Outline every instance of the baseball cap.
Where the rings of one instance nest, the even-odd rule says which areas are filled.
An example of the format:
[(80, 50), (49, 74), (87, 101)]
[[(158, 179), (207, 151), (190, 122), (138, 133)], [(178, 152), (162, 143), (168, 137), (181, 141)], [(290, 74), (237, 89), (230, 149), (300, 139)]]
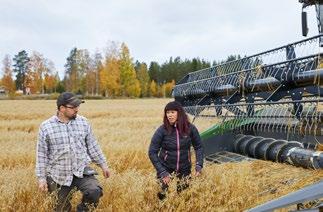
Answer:
[(79, 99), (74, 93), (68, 92), (64, 92), (60, 94), (57, 99), (57, 106), (58, 108), (63, 105), (64, 106), (69, 105), (76, 106), (76, 107), (80, 105), (82, 103), (84, 103), (84, 101)]

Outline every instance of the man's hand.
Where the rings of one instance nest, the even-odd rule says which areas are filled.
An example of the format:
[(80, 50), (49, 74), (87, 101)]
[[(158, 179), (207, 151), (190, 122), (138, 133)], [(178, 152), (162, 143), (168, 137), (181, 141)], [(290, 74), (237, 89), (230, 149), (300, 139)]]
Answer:
[(162, 178), (163, 183), (168, 185), (170, 183), (170, 179), (171, 180), (169, 175), (166, 176)]
[(109, 170), (107, 166), (106, 165), (102, 165), (101, 167), (103, 174), (103, 175), (105, 178), (109, 178), (110, 176), (111, 175)]
[(38, 187), (41, 192), (47, 192), (48, 190), (48, 188), (46, 180), (39, 180), (38, 183)]

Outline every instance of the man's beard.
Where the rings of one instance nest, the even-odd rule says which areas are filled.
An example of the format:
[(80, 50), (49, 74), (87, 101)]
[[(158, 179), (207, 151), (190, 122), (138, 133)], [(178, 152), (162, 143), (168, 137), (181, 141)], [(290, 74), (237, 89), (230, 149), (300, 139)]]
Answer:
[(77, 113), (74, 114), (69, 117), (70, 120), (72, 120), (76, 119)]

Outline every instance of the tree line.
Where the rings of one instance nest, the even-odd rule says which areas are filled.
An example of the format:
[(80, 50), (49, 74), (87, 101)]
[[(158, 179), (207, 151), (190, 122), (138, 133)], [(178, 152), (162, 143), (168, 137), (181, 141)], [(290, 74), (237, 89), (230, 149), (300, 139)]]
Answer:
[[(111, 42), (105, 51), (104, 56), (99, 52), (95, 52), (92, 56), (87, 49), (83, 49), (73, 48), (69, 53), (64, 66), (64, 77), (60, 79), (53, 62), (45, 57), (40, 53), (35, 51), (29, 56), (27, 52), (23, 50), (14, 55), (13, 59), (7, 54), (2, 61), (3, 67), (3, 76), (0, 83), (10, 95), (14, 95), (18, 91), (25, 94), (31, 94), (60, 93), (64, 91), (71, 91), (80, 94), (90, 96), (103, 96), (111, 98), (120, 97), (170, 97), (172, 89), (176, 83), (188, 73), (216, 65), (216, 62), (211, 63), (202, 59), (196, 58), (183, 60), (179, 57), (170, 57), (169, 60), (161, 64), (153, 61), (148, 65), (144, 62), (134, 61), (126, 44), (122, 43)], [(232, 60), (241, 56), (234, 56), (230, 55), (227, 60)]]

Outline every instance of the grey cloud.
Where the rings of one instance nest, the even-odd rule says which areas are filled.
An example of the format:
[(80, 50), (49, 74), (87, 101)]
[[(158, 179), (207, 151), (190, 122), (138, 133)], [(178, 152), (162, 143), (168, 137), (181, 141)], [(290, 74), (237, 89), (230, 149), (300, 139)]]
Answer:
[[(53, 61), (58, 69), (62, 72), (66, 58), (73, 47), (86, 48), (93, 53), (96, 48), (104, 48), (107, 42), (111, 40), (127, 44), (134, 59), (148, 63), (151, 61), (164, 62), (171, 56), (180, 56), (184, 58), (200, 57), (211, 61), (224, 59), (230, 54), (251, 54), (302, 39), (300, 21), (301, 4), (294, 0), (276, 0), (270, 1), (242, 0), (203, 0), (199, 1), (143, 0), (132, 1), (122, 0), (116, 1), (92, 0), (46, 1), (40, 0), (18, 1), (3, 0), (0, 10), (0, 53), (0, 59), (7, 53), (12, 56), (22, 49), (29, 51), (36, 50)], [(309, 12), (310, 35), (317, 34), (315, 15), (311, 8)]]

